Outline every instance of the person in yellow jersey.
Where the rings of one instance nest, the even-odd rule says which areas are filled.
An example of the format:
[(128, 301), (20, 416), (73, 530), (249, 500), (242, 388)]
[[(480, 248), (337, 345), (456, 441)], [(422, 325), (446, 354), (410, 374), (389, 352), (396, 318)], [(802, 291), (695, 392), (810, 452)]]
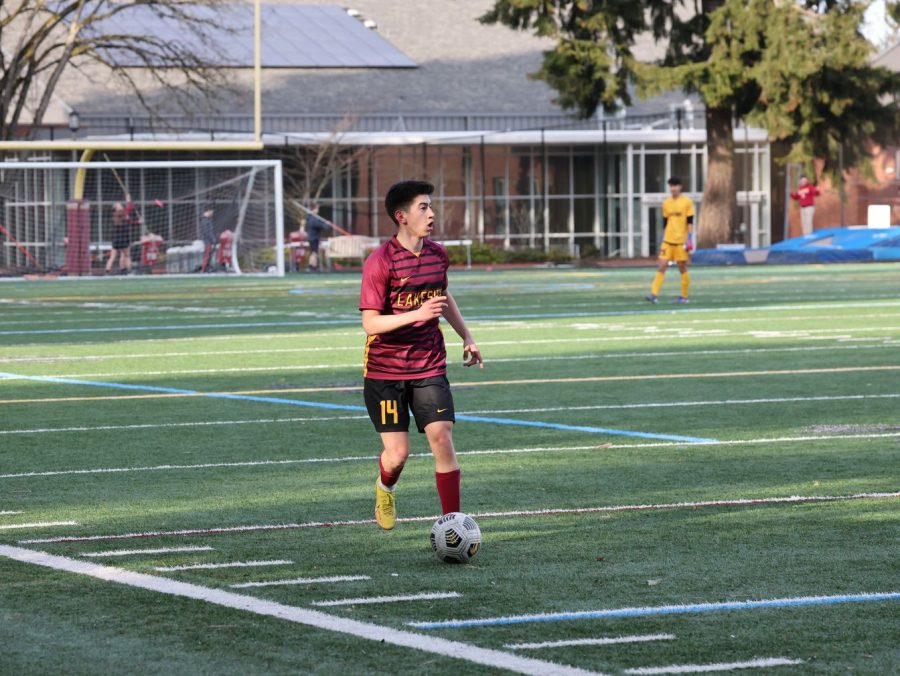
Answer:
[(670, 195), (663, 203), (662, 209), (665, 230), (657, 270), (651, 289), (651, 293), (645, 296), (646, 300), (654, 304), (658, 302), (658, 298), (670, 260), (677, 263), (681, 276), (681, 287), (680, 294), (675, 302), (680, 305), (688, 303), (690, 279), (688, 269), (690, 253), (693, 249), (693, 225), (695, 213), (693, 201), (686, 195), (682, 193), (682, 183), (679, 178), (673, 177), (668, 180)]

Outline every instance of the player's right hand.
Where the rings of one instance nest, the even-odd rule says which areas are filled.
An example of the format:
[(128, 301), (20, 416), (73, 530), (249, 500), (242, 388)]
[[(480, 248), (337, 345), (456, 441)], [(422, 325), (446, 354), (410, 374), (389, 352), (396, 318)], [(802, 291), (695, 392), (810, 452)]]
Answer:
[(418, 311), (421, 321), (426, 321), (441, 317), (447, 307), (447, 296), (437, 296), (429, 299), (422, 304)]

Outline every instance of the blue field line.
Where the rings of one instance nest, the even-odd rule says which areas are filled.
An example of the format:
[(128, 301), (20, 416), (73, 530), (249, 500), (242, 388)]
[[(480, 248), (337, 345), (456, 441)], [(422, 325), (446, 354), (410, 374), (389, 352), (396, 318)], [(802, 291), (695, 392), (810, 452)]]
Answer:
[[(153, 392), (264, 403), (359, 412), (368, 410), (363, 406), (243, 394), (213, 392), (202, 392), (197, 390), (146, 385), (83, 380), (49, 376), (26, 375), (4, 372), (0, 372), (0, 379), (18, 380), (99, 387), (134, 391)], [(461, 414), (456, 416), (457, 420), (476, 422), (484, 422), (514, 426), (534, 427), (602, 434), (692, 443), (709, 443), (717, 440), (696, 437), (662, 434), (597, 427), (568, 425), (564, 424), (506, 418), (494, 418)]]
[(687, 436), (649, 433), (591, 426), (583, 426), (535, 421), (467, 415), (457, 415), (457, 419), (469, 421), (555, 429), (567, 431), (577, 431), (590, 433), (616, 435), (631, 437), (649, 438), (661, 440), (678, 441), (690, 443), (713, 443), (718, 440), (713, 439)]
[(601, 610), (514, 616), (464, 620), (454, 620), (431, 622), (408, 622), (407, 625), (422, 629), (438, 629), (476, 627), (576, 620), (627, 618), (682, 614), (690, 614), (765, 608), (782, 608), (867, 602), (900, 600), (900, 592), (887, 592), (883, 593), (865, 593), (830, 596), (820, 596), (785, 598), (751, 601), (719, 602), (649, 607), (633, 607)]

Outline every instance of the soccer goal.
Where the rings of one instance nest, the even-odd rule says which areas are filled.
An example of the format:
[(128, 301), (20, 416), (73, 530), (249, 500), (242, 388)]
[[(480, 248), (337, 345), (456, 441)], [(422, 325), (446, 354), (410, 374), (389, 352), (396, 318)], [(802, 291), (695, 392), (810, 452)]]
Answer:
[(89, 162), (21, 161), (0, 163), (0, 274), (55, 273), (71, 275), (132, 274), (156, 275), (220, 273), (284, 274), (284, 238), (281, 160), (133, 161), (97, 161)]

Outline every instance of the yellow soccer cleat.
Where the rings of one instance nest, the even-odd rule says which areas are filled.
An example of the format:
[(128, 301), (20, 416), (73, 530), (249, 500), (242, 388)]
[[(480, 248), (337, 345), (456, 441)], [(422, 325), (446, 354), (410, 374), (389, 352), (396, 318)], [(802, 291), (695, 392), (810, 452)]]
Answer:
[(380, 527), (385, 530), (390, 530), (394, 528), (396, 522), (395, 493), (382, 487), (380, 480), (376, 479), (376, 488), (375, 519)]

